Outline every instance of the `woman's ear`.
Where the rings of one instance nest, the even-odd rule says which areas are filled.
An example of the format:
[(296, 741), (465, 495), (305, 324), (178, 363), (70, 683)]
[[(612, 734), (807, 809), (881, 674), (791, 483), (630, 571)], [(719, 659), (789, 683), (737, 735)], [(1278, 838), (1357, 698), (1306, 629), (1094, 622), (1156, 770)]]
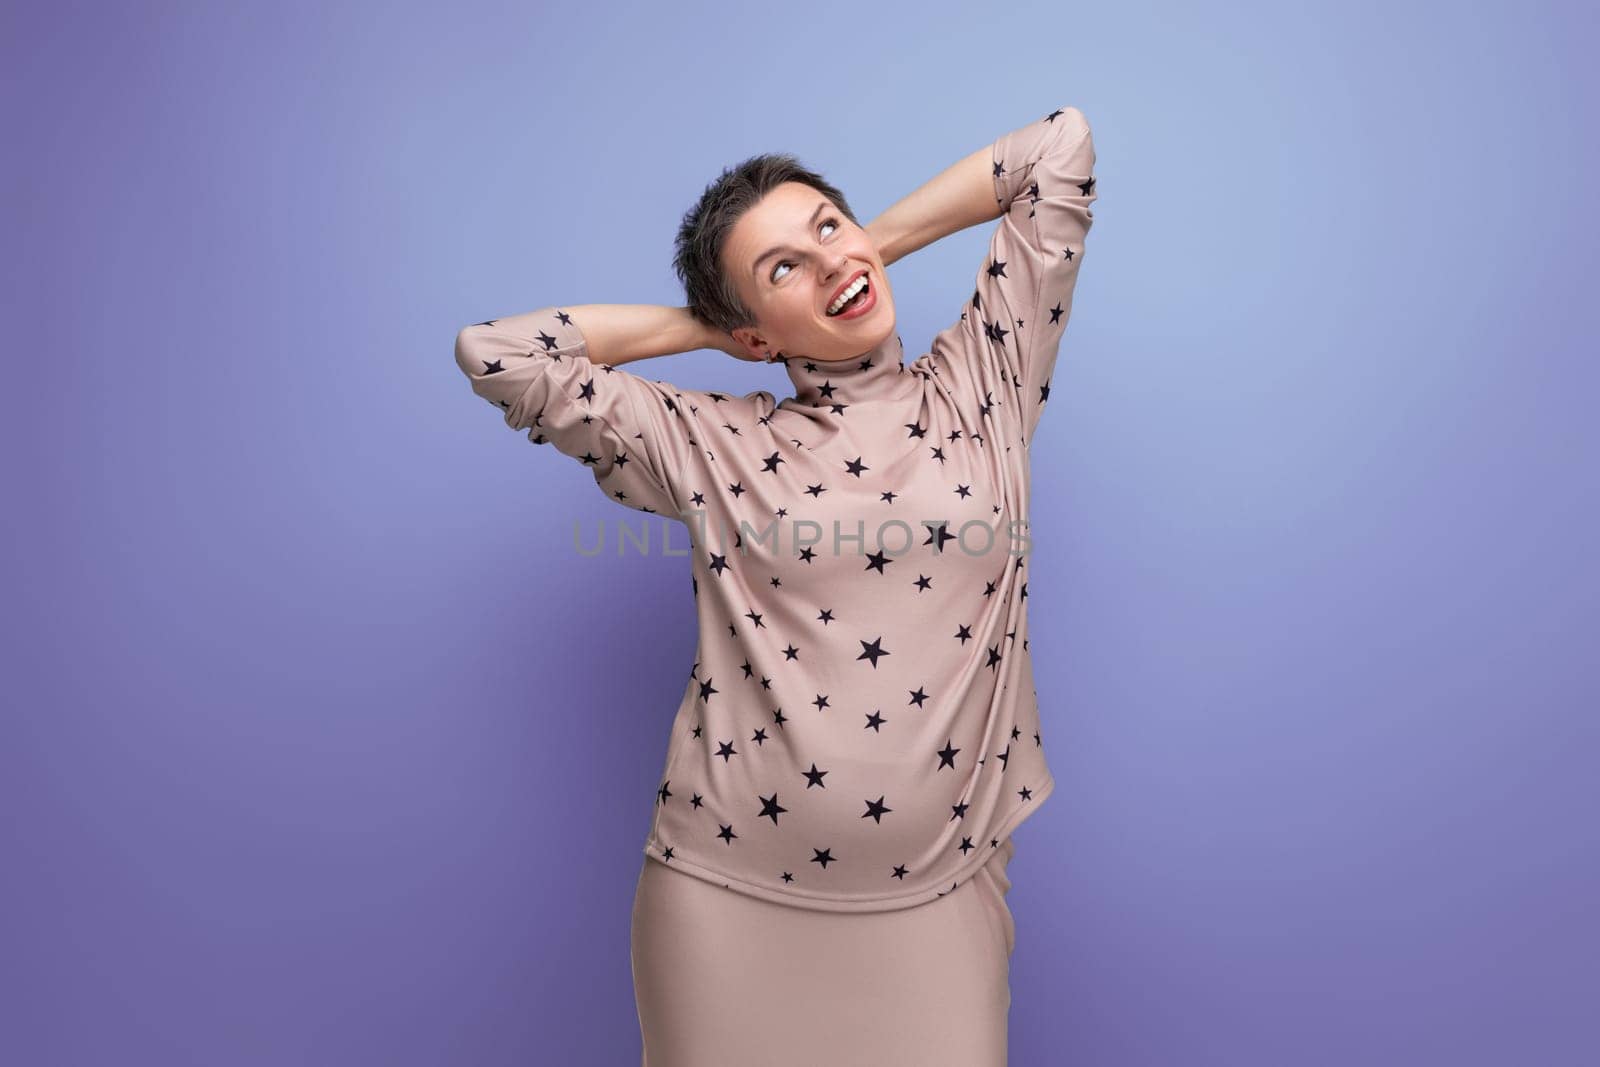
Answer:
[(715, 347), (741, 361), (770, 361), (770, 353), (760, 351), (752, 352), (745, 344), (743, 339), (728, 333), (721, 333), (722, 342)]
[[(746, 361), (759, 361), (770, 362), (775, 358), (771, 350), (761, 351), (759, 347), (763, 342), (747, 328), (741, 327), (734, 332), (721, 334), (726, 342), (720, 349), (737, 358)], [(753, 352), (747, 347), (747, 343), (752, 343), (758, 346), (758, 350)]]

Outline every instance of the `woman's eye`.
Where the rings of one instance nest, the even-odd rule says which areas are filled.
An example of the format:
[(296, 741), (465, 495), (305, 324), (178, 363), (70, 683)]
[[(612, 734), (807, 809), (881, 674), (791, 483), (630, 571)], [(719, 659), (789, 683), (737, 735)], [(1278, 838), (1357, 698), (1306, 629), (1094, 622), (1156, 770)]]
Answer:
[[(781, 261), (774, 266), (772, 275), (770, 280), (776, 281), (781, 279), (781, 275), (778, 275), (777, 271), (784, 266), (791, 265), (791, 261)], [(828, 219), (819, 224), (819, 231), (824, 227), (831, 227), (836, 231), (839, 227), (839, 223), (833, 219)]]

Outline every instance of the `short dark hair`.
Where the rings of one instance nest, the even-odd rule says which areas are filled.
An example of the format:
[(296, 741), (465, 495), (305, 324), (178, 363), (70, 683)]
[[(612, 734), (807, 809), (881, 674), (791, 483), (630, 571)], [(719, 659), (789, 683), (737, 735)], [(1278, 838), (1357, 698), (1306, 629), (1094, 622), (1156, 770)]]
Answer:
[(674, 269), (683, 286), (691, 315), (697, 320), (725, 332), (755, 325), (755, 317), (740, 298), (720, 255), (728, 235), (739, 218), (758, 203), (772, 189), (785, 182), (797, 182), (813, 187), (853, 223), (859, 224), (843, 193), (819, 174), (803, 166), (792, 154), (768, 153), (751, 157), (725, 171), (706, 188), (697, 204), (683, 218), (675, 243)]

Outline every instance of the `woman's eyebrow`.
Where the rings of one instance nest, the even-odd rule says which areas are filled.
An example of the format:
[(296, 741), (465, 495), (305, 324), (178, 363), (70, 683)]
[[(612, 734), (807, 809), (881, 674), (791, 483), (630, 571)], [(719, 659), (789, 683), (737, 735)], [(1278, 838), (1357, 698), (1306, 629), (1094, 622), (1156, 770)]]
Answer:
[[(768, 250), (757, 257), (752, 266), (752, 274), (759, 273), (760, 266), (763, 261), (786, 250), (787, 246), (778, 246)], [(814, 226), (818, 216), (830, 206), (830, 201), (824, 200), (816, 206), (807, 223), (807, 228)]]

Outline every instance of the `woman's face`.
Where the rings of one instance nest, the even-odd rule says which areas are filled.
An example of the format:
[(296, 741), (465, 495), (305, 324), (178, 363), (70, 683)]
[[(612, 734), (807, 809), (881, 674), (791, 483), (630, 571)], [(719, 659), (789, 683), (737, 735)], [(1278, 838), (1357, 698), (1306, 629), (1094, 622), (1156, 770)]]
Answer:
[[(818, 191), (803, 183), (785, 182), (771, 190), (736, 222), (723, 247), (724, 265), (733, 273), (735, 286), (758, 324), (733, 330), (732, 335), (757, 358), (779, 354), (824, 362), (851, 360), (881, 344), (896, 329), (893, 303), (879, 253), (869, 233), (852, 222)], [(838, 291), (865, 270), (874, 307), (852, 318), (831, 317), (826, 312)]]

